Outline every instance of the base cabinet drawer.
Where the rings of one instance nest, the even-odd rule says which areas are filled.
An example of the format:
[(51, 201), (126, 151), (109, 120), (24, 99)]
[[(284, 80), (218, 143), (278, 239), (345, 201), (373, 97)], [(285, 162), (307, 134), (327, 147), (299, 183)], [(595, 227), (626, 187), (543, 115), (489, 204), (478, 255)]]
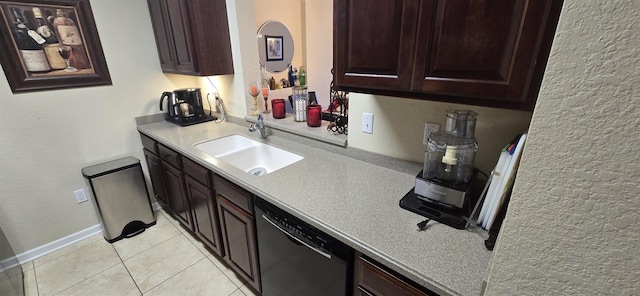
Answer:
[(354, 295), (379, 296), (436, 296), (437, 294), (420, 287), (387, 270), (372, 260), (364, 256), (357, 256), (355, 265)]

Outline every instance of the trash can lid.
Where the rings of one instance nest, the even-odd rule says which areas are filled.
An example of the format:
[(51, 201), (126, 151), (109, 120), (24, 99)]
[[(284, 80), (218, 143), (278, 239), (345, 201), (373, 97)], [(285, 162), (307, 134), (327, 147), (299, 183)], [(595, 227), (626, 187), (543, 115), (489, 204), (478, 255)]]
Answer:
[(93, 178), (97, 177), (114, 172), (130, 168), (131, 167), (139, 165), (140, 162), (137, 158), (129, 156), (124, 158), (102, 163), (95, 165), (83, 168), (82, 173), (85, 178)]

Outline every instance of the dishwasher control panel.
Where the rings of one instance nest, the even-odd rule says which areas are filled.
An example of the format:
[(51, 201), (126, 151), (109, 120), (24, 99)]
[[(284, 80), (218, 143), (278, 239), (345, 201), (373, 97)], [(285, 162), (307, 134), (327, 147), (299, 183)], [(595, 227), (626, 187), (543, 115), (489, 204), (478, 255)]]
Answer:
[(256, 206), (262, 209), (264, 218), (268, 220), (292, 236), (299, 239), (305, 243), (331, 254), (331, 245), (330, 241), (332, 238), (324, 234), (312, 226), (288, 214), (265, 203), (256, 204)]

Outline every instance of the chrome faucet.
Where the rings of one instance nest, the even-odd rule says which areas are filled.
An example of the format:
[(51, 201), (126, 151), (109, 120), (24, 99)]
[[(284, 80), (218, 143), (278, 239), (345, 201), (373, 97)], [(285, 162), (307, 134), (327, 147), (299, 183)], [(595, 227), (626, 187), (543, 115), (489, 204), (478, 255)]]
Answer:
[(266, 132), (262, 115), (260, 114), (258, 117), (257, 122), (250, 125), (249, 130), (251, 132), (253, 132), (257, 130), (259, 134), (259, 138), (261, 139), (265, 139), (267, 136)]

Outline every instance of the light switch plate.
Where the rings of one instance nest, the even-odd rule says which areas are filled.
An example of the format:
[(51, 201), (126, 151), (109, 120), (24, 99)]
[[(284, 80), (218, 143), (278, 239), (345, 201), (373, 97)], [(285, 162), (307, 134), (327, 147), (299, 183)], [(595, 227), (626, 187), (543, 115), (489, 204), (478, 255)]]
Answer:
[(423, 144), (426, 145), (428, 144), (428, 140), (431, 133), (436, 132), (438, 132), (440, 129), (440, 124), (434, 123), (427, 123), (429, 122), (425, 123), (424, 135), (423, 140)]
[(373, 119), (374, 115), (370, 113), (363, 113), (362, 116), (362, 132), (372, 134), (373, 132)]

